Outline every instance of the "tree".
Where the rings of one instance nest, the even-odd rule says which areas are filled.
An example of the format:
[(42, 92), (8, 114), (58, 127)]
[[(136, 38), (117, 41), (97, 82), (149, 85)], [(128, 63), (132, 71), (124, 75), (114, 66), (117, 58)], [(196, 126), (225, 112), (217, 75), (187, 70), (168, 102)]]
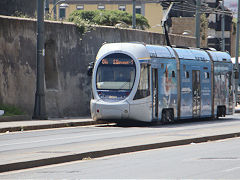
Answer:
[[(131, 26), (132, 22), (132, 15), (124, 11), (120, 11), (118, 10), (114, 11), (108, 10), (101, 10), (89, 11), (79, 10), (75, 10), (70, 16), (68, 20), (71, 22), (75, 22), (83, 31), (86, 30), (83, 26), (85, 25), (85, 27), (91, 25), (99, 25), (114, 26), (120, 23), (127, 24), (125, 25)], [(148, 21), (143, 15), (137, 14), (136, 17), (136, 25), (138, 29), (140, 29), (144, 30), (150, 28), (150, 24), (149, 26)]]

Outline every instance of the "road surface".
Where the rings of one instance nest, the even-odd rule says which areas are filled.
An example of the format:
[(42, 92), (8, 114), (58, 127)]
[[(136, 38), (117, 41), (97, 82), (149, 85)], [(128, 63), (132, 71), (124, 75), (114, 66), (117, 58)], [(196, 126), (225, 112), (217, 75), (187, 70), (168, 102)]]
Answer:
[[(159, 126), (124, 127), (112, 126), (92, 126), (82, 127), (66, 128), (50, 130), (45, 130), (22, 132), (8, 133), (0, 135), (0, 169), (3, 167), (8, 170), (11, 164), (12, 169), (16, 169), (16, 162), (18, 167), (17, 169), (24, 168), (23, 162), (30, 162), (31, 168), (36, 161), (40, 162), (39, 166), (56, 163), (56, 158), (62, 162), (67, 162), (61, 160), (76, 154), (78, 158), (80, 154), (91, 152), (101, 152), (105, 150), (110, 150), (110, 152), (115, 151), (111, 154), (117, 154), (115, 150), (118, 149), (124, 149), (124, 152), (131, 152), (131, 147), (136, 147), (148, 145), (145, 149), (152, 149), (152, 144), (157, 144), (172, 142), (178, 142), (187, 139), (210, 136), (214, 134), (226, 134), (234, 132), (240, 132), (240, 121), (238, 115), (225, 118), (219, 120), (209, 121), (181, 123)], [(48, 158), (53, 158), (54, 160), (49, 163)], [(41, 164), (43, 159), (45, 163)]]
[(67, 163), (60, 165), (55, 165), (14, 172), (4, 173), (0, 176), (3, 179), (85, 179), (89, 178), (94, 179), (122, 179), (120, 178), (128, 179), (132, 178), (136, 179), (153, 178), (157, 179), (162, 178), (162, 179), (171, 178), (178, 179), (182, 178), (187, 179), (240, 179), (240, 138), (234, 138), (232, 139), (211, 142), (166, 148), (156, 150), (152, 150), (106, 157), (97, 159), (88, 159), (71, 163)]

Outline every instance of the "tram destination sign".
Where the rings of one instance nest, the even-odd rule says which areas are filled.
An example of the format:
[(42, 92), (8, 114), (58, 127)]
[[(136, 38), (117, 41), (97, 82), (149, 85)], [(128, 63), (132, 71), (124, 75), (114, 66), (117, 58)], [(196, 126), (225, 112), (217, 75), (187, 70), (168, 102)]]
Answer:
[(110, 58), (106, 59), (102, 59), (101, 64), (108, 65), (106, 64), (113, 65), (134, 65), (134, 61), (131, 59), (117, 59)]

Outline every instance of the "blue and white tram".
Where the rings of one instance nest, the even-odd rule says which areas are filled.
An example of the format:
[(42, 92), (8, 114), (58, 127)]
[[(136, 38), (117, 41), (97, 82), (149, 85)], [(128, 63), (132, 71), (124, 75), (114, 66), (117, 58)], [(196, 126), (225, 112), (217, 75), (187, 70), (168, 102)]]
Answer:
[(97, 55), (92, 76), (92, 90), (93, 96), (90, 102), (92, 119), (97, 120), (103, 119), (106, 120), (123, 121), (126, 119), (148, 122), (169, 122), (181, 119), (194, 118), (219, 117), (234, 113), (234, 98), (233, 67), (230, 55), (224, 52), (212, 51), (207, 51), (199, 49), (183, 48), (174, 48), (167, 46), (147, 45), (139, 43), (109, 43), (102, 46)]

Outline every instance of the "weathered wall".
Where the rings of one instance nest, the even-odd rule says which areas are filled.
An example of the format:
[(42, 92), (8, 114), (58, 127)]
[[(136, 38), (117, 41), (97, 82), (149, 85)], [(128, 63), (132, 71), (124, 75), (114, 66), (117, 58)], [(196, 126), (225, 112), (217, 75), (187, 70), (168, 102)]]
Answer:
[[(112, 27), (96, 27), (91, 31), (82, 36), (75, 25), (71, 23), (53, 22), (45, 22), (45, 46), (46, 50), (45, 63), (46, 104), (48, 116), (50, 117), (79, 116), (89, 115), (89, 103), (91, 95), (91, 78), (86, 75), (87, 66), (89, 62), (94, 61), (98, 50), (104, 42), (122, 42), (137, 41), (152, 44), (165, 44), (164, 36), (161, 34), (135, 30), (111, 28)], [(36, 72), (36, 21), (28, 19), (22, 19), (12, 18), (0, 15), (0, 103), (9, 104), (13, 104), (23, 109), (31, 115), (34, 107), (34, 103)], [(170, 35), (170, 39), (172, 44), (184, 46), (195, 46), (195, 39), (181, 36), (176, 36)]]
[(35, 56), (36, 52), (35, 47), (36, 41), (35, 34), (36, 25), (33, 21), (29, 21), (11, 18), (0, 17), (0, 103), (12, 104), (21, 107), (31, 113), (34, 102), (35, 82), (35, 68), (36, 70)]

